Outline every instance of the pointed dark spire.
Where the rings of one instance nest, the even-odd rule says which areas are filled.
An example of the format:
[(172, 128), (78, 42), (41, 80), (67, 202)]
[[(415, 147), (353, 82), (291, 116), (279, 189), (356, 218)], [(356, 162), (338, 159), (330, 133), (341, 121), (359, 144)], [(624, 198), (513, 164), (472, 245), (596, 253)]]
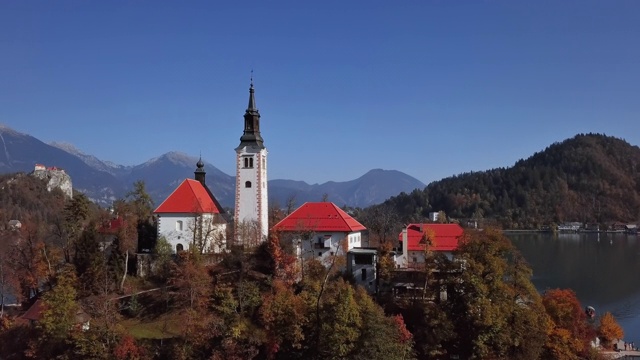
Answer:
[(241, 142), (239, 147), (248, 146), (256, 146), (260, 148), (264, 148), (263, 140), (260, 133), (260, 115), (255, 102), (255, 92), (253, 82), (253, 70), (252, 72), (249, 93), (249, 98), (248, 107), (244, 115), (244, 130), (243, 134), (240, 138)]
[(250, 85), (250, 92), (249, 101), (247, 109), (247, 112), (254, 112), (252, 111), (258, 112), (258, 110), (255, 103), (255, 99), (254, 92), (255, 92), (253, 82), (253, 70), (251, 70)]

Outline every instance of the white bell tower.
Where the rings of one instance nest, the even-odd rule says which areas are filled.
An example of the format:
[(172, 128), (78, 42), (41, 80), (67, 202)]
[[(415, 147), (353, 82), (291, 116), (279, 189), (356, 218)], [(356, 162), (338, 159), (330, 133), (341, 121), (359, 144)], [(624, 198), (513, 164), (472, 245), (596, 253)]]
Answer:
[(267, 150), (264, 145), (260, 132), (260, 115), (255, 103), (253, 81), (251, 81), (248, 107), (244, 115), (244, 132), (240, 139), (240, 144), (236, 149), (236, 185), (234, 222), (235, 244), (250, 247), (255, 246), (266, 240), (268, 232), (268, 202), (267, 179)]

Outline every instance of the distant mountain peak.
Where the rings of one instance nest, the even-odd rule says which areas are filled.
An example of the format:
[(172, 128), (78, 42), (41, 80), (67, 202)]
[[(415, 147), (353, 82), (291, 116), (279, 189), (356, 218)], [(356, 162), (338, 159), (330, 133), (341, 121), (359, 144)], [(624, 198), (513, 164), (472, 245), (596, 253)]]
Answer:
[(11, 128), (4, 124), (0, 123), (0, 132), (10, 134), (17, 136), (28, 136), (28, 135), (15, 130), (12, 128)]
[(166, 160), (178, 165), (182, 165), (190, 163), (193, 163), (194, 167), (199, 158), (195, 157), (182, 152), (176, 151), (171, 151), (158, 156), (151, 159), (144, 163), (143, 165), (150, 165), (159, 161)]
[(49, 145), (57, 148), (77, 157), (89, 166), (97, 170), (107, 172), (115, 176), (116, 175), (123, 172), (127, 172), (130, 167), (119, 165), (109, 161), (103, 161), (92, 155), (87, 154), (72, 144), (67, 142), (54, 142), (49, 142)]
[(56, 147), (67, 152), (71, 154), (78, 155), (85, 155), (87, 154), (83, 152), (72, 144), (67, 142), (58, 142), (54, 141), (49, 143), (49, 145)]

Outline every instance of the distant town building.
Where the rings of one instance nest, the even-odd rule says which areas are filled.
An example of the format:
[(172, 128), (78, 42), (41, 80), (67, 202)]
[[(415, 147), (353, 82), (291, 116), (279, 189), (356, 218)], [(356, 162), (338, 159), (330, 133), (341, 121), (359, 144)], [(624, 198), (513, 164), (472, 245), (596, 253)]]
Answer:
[(457, 224), (410, 224), (399, 234), (398, 239), (400, 244), (401, 250), (400, 254), (396, 257), (396, 266), (400, 268), (421, 267), (425, 261), (425, 248), (427, 244), (425, 241), (425, 236), (430, 241), (429, 248), (430, 251), (443, 253), (451, 260), (453, 256), (453, 252), (458, 248), (459, 241), (462, 237), (464, 232), (461, 226)]
[(432, 222), (437, 222), (439, 219), (439, 213), (437, 212), (430, 212), (429, 215), (429, 220)]
[(562, 223), (557, 226), (557, 231), (562, 232), (576, 232), (583, 228), (583, 223), (579, 222), (570, 222), (566, 223)]
[(18, 220), (10, 220), (8, 223), (9, 230), (17, 230), (21, 229), (22, 225), (22, 223)]
[(112, 249), (112, 245), (118, 234), (125, 224), (124, 220), (121, 216), (117, 216), (108, 220), (108, 221), (98, 228), (99, 240), (99, 244), (100, 250), (106, 253), (106, 255), (110, 254)]

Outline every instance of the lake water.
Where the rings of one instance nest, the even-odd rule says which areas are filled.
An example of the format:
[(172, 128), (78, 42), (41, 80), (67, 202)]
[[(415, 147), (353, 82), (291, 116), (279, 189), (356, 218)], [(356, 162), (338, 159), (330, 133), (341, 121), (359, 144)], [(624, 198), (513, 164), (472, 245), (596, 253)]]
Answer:
[(507, 235), (529, 263), (533, 270), (533, 283), (539, 291), (556, 288), (569, 288), (574, 290), (583, 307), (590, 305), (594, 307), (599, 316), (607, 311), (612, 313), (624, 330), (626, 340), (640, 344), (640, 238), (635, 235), (611, 234), (563, 234), (537, 233), (533, 234), (509, 233)]

